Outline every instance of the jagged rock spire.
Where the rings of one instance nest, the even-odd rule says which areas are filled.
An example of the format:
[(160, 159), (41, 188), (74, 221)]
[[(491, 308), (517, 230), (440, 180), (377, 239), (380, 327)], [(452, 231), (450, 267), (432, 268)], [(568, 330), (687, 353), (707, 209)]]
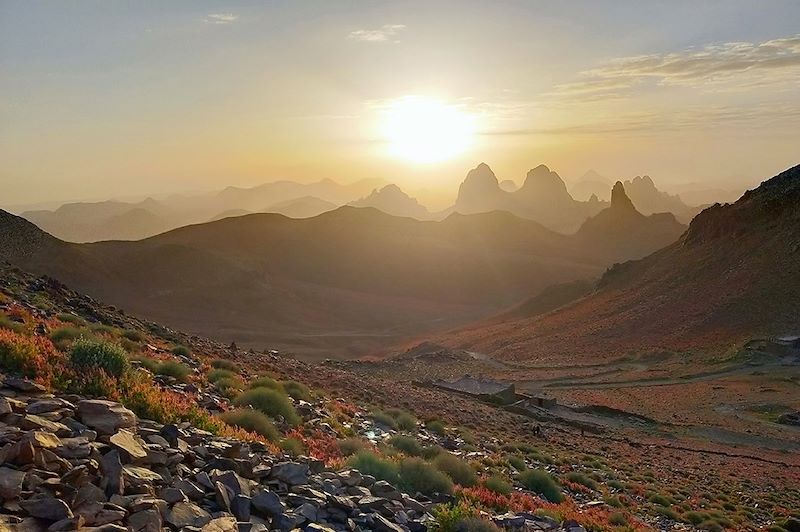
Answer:
[(634, 205), (627, 195), (623, 185), (620, 181), (617, 181), (612, 189), (611, 200), (611, 208), (615, 209), (636, 210)]

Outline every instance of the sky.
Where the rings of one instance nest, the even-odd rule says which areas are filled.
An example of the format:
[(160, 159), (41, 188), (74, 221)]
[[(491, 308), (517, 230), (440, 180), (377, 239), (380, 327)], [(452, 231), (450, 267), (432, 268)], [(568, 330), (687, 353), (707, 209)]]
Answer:
[(795, 0), (654, 1), (624, 0), (397, 2), (379, 1), (162, 2), (2, 0), (0, 8), (0, 205), (133, 196), (143, 194), (254, 185), (279, 179), (352, 181), (380, 177), (425, 198), (451, 198), (467, 171), (483, 160), (502, 178), (522, 182), (527, 171), (542, 162), (572, 181), (591, 168), (613, 179), (649, 174), (664, 188), (688, 182), (734, 187), (752, 185), (800, 161), (800, 3)]

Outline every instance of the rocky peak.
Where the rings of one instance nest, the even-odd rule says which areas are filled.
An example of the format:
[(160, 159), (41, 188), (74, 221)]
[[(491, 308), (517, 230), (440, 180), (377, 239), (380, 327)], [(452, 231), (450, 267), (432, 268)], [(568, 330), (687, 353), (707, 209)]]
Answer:
[(525, 180), (520, 190), (524, 190), (530, 194), (534, 194), (543, 198), (554, 199), (562, 199), (567, 198), (572, 199), (567, 190), (566, 184), (556, 172), (552, 171), (545, 165), (541, 164), (528, 172)]
[(468, 172), (463, 184), (468, 183), (472, 185), (478, 184), (485, 185), (491, 185), (493, 184), (499, 186), (498, 179), (491, 169), (487, 164), (483, 162)]
[(627, 195), (623, 184), (618, 180), (612, 188), (611, 200), (611, 204), (610, 208), (616, 210), (636, 211), (635, 207)]

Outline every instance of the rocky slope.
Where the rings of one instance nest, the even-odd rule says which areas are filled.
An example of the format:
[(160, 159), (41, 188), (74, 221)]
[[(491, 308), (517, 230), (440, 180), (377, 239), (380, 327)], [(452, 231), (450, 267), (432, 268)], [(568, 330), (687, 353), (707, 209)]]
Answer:
[(528, 320), (479, 325), (453, 333), (441, 340), (448, 345), (465, 347), (501, 358), (552, 360), (581, 362), (629, 353), (662, 349), (729, 349), (732, 344), (754, 336), (797, 334), (800, 328), (793, 302), (800, 298), (800, 213), (797, 207), (800, 194), (800, 167), (794, 167), (763, 183), (732, 205), (716, 205), (699, 214), (677, 242), (641, 260), (624, 263), (611, 268), (602, 279), (595, 293), (555, 312)]
[(358, 207), (371, 207), (394, 216), (407, 217), (423, 220), (430, 219), (431, 215), (427, 208), (419, 203), (416, 199), (409, 196), (396, 185), (391, 184), (379, 189), (375, 189), (369, 195), (350, 203), (351, 206)]

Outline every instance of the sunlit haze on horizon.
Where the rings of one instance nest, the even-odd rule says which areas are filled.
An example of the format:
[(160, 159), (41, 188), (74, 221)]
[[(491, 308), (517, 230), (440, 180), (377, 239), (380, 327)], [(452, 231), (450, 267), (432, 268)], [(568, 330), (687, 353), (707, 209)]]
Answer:
[(0, 206), (64, 200), (99, 199), (256, 185), (281, 179), (311, 182), (329, 178), (345, 184), (372, 177), (391, 182), (433, 206), (446, 207), (469, 169), (486, 161), (501, 180), (522, 181), (527, 171), (543, 162), (571, 183), (592, 168), (612, 180), (651, 174), (663, 189), (691, 182), (719, 188), (745, 188), (796, 163), (800, 141), (800, 3), (793, 1), (588, 1), (329, 2), (171, 2), (167, 3), (6, 1), (0, 4)]

